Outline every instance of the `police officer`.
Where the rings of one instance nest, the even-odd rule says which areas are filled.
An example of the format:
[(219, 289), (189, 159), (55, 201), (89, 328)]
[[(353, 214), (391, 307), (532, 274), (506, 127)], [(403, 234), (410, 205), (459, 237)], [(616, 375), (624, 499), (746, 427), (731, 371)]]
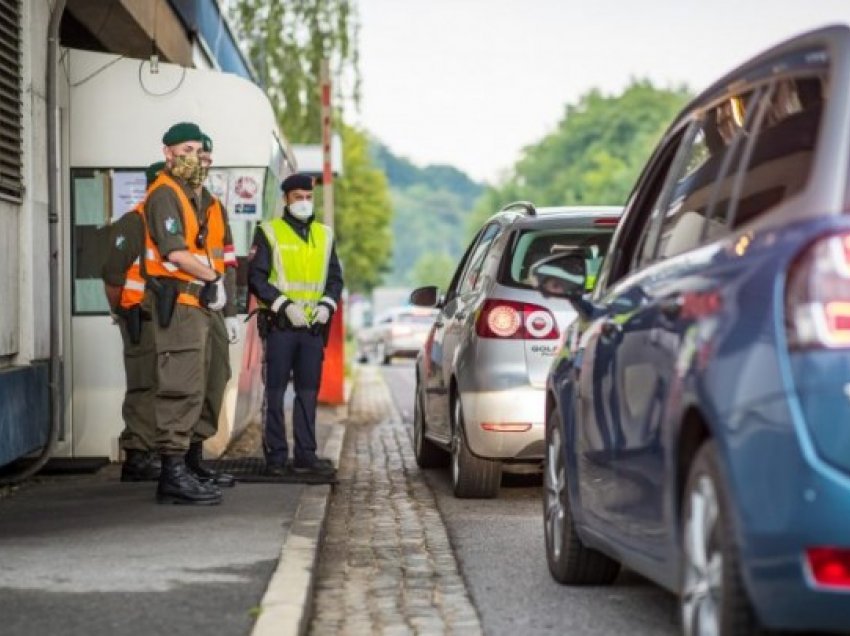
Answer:
[(206, 218), (222, 217), (224, 235), (210, 234), (207, 240), (213, 267), (223, 277), (227, 300), (223, 310), (210, 312), (210, 358), (207, 375), (204, 402), (199, 421), (193, 433), (186, 459), (187, 467), (203, 481), (212, 481), (219, 486), (234, 486), (236, 482), (232, 475), (211, 470), (203, 466), (201, 462), (203, 451), (203, 442), (216, 434), (226, 386), (231, 376), (229, 357), (229, 344), (238, 341), (238, 320), (235, 302), (236, 270), (237, 262), (226, 210), (219, 200), (203, 185), (212, 162), (212, 139), (202, 132), (202, 147), (199, 153), (201, 169), (199, 178), (190, 182), (200, 202), (201, 209), (205, 210)]
[(208, 214), (196, 189), (200, 185), (202, 172), (199, 154), (202, 149), (202, 132), (195, 123), (183, 122), (173, 126), (162, 136), (166, 166), (152, 185), (145, 203), (147, 289), (145, 305), (152, 317), (157, 376), (153, 404), (157, 430), (155, 443), (161, 458), (162, 466), (157, 492), (157, 501), (190, 504), (217, 504), (221, 502), (221, 492), (212, 481), (201, 481), (187, 465), (187, 453), (203, 411), (210, 360), (211, 313), (222, 310), (227, 302), (223, 276), (213, 266), (208, 243), (210, 238), (224, 235), (222, 215)]
[[(122, 407), (122, 415), (125, 426), (119, 438), (119, 444), (125, 455), (120, 481), (130, 482), (158, 480), (160, 473), (160, 459), (153, 449), (156, 427), (152, 405), (156, 366), (150, 315), (141, 309), (145, 286), (141, 265), (144, 257), (145, 233), (141, 202), (112, 225), (109, 236), (109, 246), (102, 270), (105, 291), (110, 309), (121, 331), (126, 382), (126, 389)], [(149, 165), (145, 173), (148, 188), (164, 165), (164, 161)]]
[[(332, 229), (313, 219), (313, 181), (308, 175), (292, 174), (281, 183), (285, 204), (283, 217), (262, 223), (255, 233), (248, 271), (249, 290), (258, 298), (263, 309), (258, 320), (265, 342), (264, 374), (265, 384), (263, 443), (267, 475), (282, 476), (291, 471), (298, 474), (331, 478), (336, 470), (331, 462), (316, 456), (315, 420), (324, 352), (324, 336), (341, 295), (343, 282), (340, 265), (335, 252)], [(289, 453), (286, 436), (283, 411), (283, 398), (291, 372), (293, 376), (296, 395), (292, 416), (294, 444), (292, 461), (287, 463)]]

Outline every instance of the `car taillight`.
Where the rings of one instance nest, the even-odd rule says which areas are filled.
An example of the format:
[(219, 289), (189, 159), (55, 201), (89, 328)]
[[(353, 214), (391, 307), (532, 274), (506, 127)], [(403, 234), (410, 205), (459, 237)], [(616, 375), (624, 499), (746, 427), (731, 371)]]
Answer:
[(620, 220), (618, 216), (613, 218), (609, 217), (602, 217), (594, 219), (594, 226), (612, 227), (616, 227)]
[(535, 340), (558, 339), (559, 333), (554, 316), (547, 308), (534, 304), (507, 300), (489, 299), (484, 302), (476, 322), (476, 332), (478, 336), (485, 338)]
[(806, 550), (807, 561), (811, 575), (815, 583), (825, 587), (850, 589), (850, 550), (831, 547), (817, 547)]
[(815, 348), (841, 348), (850, 347), (850, 234), (841, 234), (820, 239), (808, 247), (793, 263), (789, 271), (785, 297), (786, 325), (789, 346), (794, 349)]

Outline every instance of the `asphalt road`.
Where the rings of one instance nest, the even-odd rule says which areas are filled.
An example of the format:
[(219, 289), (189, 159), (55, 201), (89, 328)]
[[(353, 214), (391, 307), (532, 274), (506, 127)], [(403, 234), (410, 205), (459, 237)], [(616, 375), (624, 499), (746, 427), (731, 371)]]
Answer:
[[(675, 600), (672, 595), (633, 573), (624, 571), (612, 587), (571, 588), (559, 585), (550, 577), (545, 560), (542, 520), (542, 492), (539, 478), (504, 476), (499, 498), (492, 500), (457, 500), (451, 493), (448, 469), (426, 471), (426, 477), (435, 495), (464, 577), (480, 616), (486, 634), (545, 634), (598, 635), (625, 634), (629, 636), (678, 634)], [(407, 422), (412, 418), (414, 383), (413, 363), (408, 361), (397, 361), (382, 369), (398, 407)]]

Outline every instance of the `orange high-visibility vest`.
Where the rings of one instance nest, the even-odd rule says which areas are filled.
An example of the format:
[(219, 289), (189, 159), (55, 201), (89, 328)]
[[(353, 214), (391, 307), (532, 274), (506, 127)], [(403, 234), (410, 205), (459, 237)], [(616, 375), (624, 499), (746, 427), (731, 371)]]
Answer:
[[(123, 309), (128, 309), (141, 303), (144, 297), (145, 289), (145, 281), (142, 275), (140, 258), (138, 255), (134, 261), (126, 272), (126, 278), (122, 290), (119, 304)], [(143, 202), (139, 202), (134, 208), (127, 212), (127, 214), (140, 214), (143, 218)]]
[[(208, 267), (214, 267), (208, 251), (216, 247), (221, 249), (223, 258), (224, 225), (220, 205), (211, 207), (207, 223), (207, 238), (205, 247), (198, 247), (196, 241), (200, 229), (194, 208), (182, 187), (169, 175), (163, 170), (149, 189), (149, 193), (161, 186), (170, 188), (178, 198), (181, 206), (185, 245), (187, 249), (199, 262)], [(192, 285), (196, 285), (199, 293), (205, 282), (194, 277), (162, 257), (146, 224), (146, 267), (148, 276), (170, 278)], [(196, 295), (182, 291), (177, 298), (178, 303), (189, 306), (200, 307), (200, 302)]]
[[(234, 245), (224, 243), (226, 230), (223, 211), (220, 201), (217, 197), (212, 196), (212, 201), (207, 210), (209, 228), (208, 241), (209, 253), (212, 259), (214, 269), (220, 274), (224, 275), (226, 267), (236, 267), (237, 264)], [(215, 224), (212, 219), (216, 219)]]

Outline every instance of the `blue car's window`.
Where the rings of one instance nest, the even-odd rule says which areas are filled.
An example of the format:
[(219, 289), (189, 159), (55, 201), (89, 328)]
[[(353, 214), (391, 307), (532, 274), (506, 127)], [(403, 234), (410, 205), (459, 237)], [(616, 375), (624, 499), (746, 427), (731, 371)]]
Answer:
[(752, 124), (752, 113), (756, 101), (751, 91), (724, 99), (705, 111), (698, 121), (690, 139), (665, 211), (658, 241), (657, 257), (663, 259), (679, 254), (721, 237), (727, 233), (726, 211), (736, 169), (743, 147), (744, 133)]
[(774, 84), (765, 104), (762, 123), (755, 133), (739, 192), (733, 204), (733, 226), (737, 227), (763, 214), (805, 188), (809, 178), (824, 109), (827, 82), (825, 74), (816, 76), (782, 78)]

